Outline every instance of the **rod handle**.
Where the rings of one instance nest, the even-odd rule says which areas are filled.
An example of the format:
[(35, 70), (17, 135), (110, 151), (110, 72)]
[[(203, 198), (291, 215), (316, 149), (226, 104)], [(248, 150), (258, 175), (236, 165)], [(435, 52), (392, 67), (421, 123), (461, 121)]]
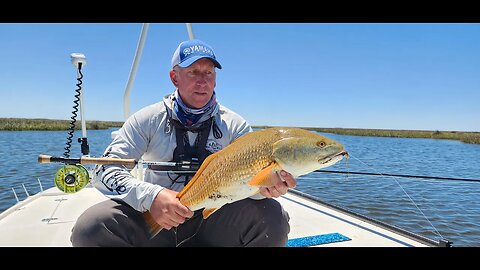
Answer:
[(99, 165), (109, 164), (122, 165), (134, 167), (138, 162), (134, 159), (109, 158), (104, 157), (100, 158), (88, 157), (83, 157), (75, 159), (73, 158), (56, 157), (48, 155), (40, 154), (38, 157), (38, 163), (48, 163), (57, 162), (69, 164), (101, 164)]
[(81, 157), (80, 159), (80, 163), (83, 164), (101, 164), (99, 165), (108, 164), (112, 164), (130, 166), (134, 167), (137, 163), (135, 159), (130, 159), (110, 158), (99, 158), (85, 157)]
[(40, 154), (38, 157), (38, 163), (50, 163), (52, 162), (51, 159), (52, 156), (48, 155)]

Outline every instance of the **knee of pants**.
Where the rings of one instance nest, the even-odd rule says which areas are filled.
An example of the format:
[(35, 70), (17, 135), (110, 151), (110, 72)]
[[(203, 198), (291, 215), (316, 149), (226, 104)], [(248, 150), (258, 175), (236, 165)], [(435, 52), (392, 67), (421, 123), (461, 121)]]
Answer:
[(95, 222), (90, 216), (90, 212), (86, 211), (81, 215), (80, 215), (72, 229), (72, 233), (70, 239), (73, 246), (96, 246), (95, 240), (97, 238), (92, 236), (102, 230), (100, 222)]
[(258, 205), (254, 207), (256, 214), (250, 213), (254, 216), (258, 217), (256, 226), (258, 231), (261, 232), (263, 231), (268, 237), (272, 242), (275, 238), (277, 243), (273, 245), (285, 245), (288, 238), (288, 233), (290, 232), (289, 219), (289, 215), (283, 208), (279, 202), (273, 199), (264, 199), (254, 202)]
[(116, 227), (118, 220), (114, 211), (108, 211), (115, 202), (109, 200), (90, 207), (80, 215), (72, 229), (72, 233), (70, 239), (73, 246), (100, 246), (111, 240), (112, 228)]

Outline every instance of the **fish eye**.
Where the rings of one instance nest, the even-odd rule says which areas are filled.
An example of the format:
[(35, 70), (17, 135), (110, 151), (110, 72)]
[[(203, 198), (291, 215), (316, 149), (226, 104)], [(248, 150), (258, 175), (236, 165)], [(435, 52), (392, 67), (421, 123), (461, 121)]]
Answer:
[(325, 147), (326, 144), (324, 143), (326, 142), (320, 141), (315, 144), (320, 147)]

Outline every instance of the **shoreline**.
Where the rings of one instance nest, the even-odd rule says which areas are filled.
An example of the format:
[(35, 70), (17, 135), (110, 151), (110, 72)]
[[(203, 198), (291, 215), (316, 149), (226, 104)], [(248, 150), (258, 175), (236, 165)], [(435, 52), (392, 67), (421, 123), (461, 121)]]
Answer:
[[(66, 131), (70, 129), (70, 124), (71, 120), (58, 120), (54, 119), (32, 118), (0, 118), (0, 131)], [(120, 127), (123, 125), (123, 121), (98, 121), (94, 120), (92, 121), (86, 120), (86, 129), (91, 130), (107, 129), (113, 127)], [(77, 119), (75, 123), (75, 130), (81, 130), (81, 121)]]
[[(362, 136), (383, 137), (414, 138), (447, 139), (456, 140), (471, 144), (480, 144), (480, 132), (452, 131), (424, 130), (405, 130), (383, 129), (340, 128), (298, 127), (305, 129), (319, 132), (323, 132), (344, 135)], [(61, 120), (37, 118), (32, 119), (28, 118), (0, 118), (0, 131), (56, 131), (69, 130), (71, 120)], [(93, 130), (106, 129), (114, 127), (120, 128), (124, 122), (122, 121), (86, 121), (88, 130)], [(81, 129), (81, 122), (77, 120), (75, 130)], [(251, 126), (254, 128), (260, 128), (277, 127), (279, 126)]]
[[(444, 139), (454, 140), (458, 140), (465, 143), (474, 144), (480, 144), (480, 132), (452, 131), (424, 130), (405, 130), (383, 129), (372, 129), (350, 128), (329, 128), (307, 127), (299, 127), (305, 129), (320, 132), (330, 133), (342, 135), (362, 136), (381, 137), (412, 138)], [(254, 126), (258, 128), (264, 128), (273, 127), (275, 126)]]

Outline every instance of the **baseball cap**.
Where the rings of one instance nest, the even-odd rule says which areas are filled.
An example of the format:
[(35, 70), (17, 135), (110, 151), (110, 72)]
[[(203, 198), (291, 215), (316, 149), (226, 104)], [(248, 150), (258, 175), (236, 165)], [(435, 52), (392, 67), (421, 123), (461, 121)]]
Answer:
[(173, 55), (171, 63), (172, 64), (172, 68), (177, 65), (184, 67), (188, 67), (196, 61), (202, 58), (209, 58), (214, 63), (216, 67), (220, 69), (222, 68), (220, 64), (216, 59), (214, 52), (211, 46), (202, 41), (198, 39), (192, 39), (190, 40), (184, 41), (180, 43)]

